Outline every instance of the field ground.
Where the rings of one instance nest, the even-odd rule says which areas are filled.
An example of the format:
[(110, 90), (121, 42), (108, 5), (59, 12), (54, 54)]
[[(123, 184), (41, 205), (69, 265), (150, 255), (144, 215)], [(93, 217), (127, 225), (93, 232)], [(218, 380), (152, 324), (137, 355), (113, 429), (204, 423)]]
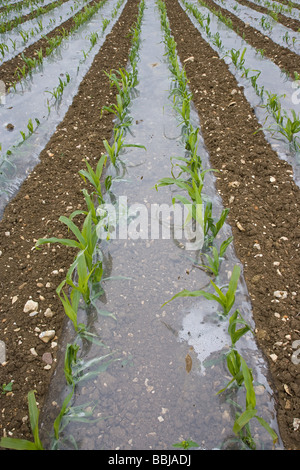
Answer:
[[(300, 366), (291, 363), (292, 343), (300, 337), (299, 273), (300, 205), (299, 189), (293, 181), (291, 166), (279, 159), (261, 132), (254, 134), (260, 127), (254, 112), (227, 66), (201, 37), (176, 0), (165, 0), (172, 33), (175, 39), (180, 60), (184, 63), (195, 106), (200, 118), (202, 133), (212, 166), (221, 172), (217, 179), (217, 187), (225, 207), (230, 207), (229, 220), (233, 232), (235, 250), (244, 267), (244, 274), (251, 299), (256, 327), (256, 339), (269, 364), (271, 382), (274, 389), (281, 437), (286, 449), (300, 450), (300, 428), (294, 428), (295, 418), (300, 418)], [(73, 260), (74, 251), (58, 245), (46, 246), (38, 251), (32, 249), (37, 239), (47, 236), (67, 238), (67, 230), (57, 219), (81, 207), (81, 189), (85, 186), (78, 174), (87, 155), (92, 164), (104, 150), (103, 139), (110, 139), (113, 127), (112, 116), (107, 114), (99, 118), (102, 107), (114, 101), (116, 91), (110, 87), (105, 72), (126, 66), (130, 45), (130, 29), (137, 17), (138, 0), (128, 0), (119, 19), (95, 58), (63, 120), (40, 155), (40, 161), (5, 209), (0, 225), (1, 252), (0, 307), (0, 338), (7, 346), (7, 361), (0, 369), (0, 385), (13, 381), (13, 391), (1, 394), (1, 435), (31, 439), (27, 406), (27, 392), (36, 389), (38, 402), (41, 409), (55, 368), (58, 348), (51, 349), (52, 367), (45, 369), (43, 354), (49, 351), (49, 346), (40, 341), (38, 332), (54, 328), (59, 343), (65, 315), (55, 291)], [(39, 309), (44, 312), (49, 308), (56, 314), (50, 318), (37, 316), (32, 318), (23, 312), (24, 304), (31, 298), (39, 302)], [(291, 66), (290, 53), (281, 51), (280, 64), (285, 70), (300, 71), (299, 58), (292, 54), (294, 61)], [(247, 26), (246, 40), (254, 44), (265, 40)], [(274, 291), (287, 291), (287, 298), (276, 301)], [(7, 84), (12, 79), (4, 72), (3, 78)], [(30, 348), (35, 348), (37, 356), (31, 355)], [(270, 50), (276, 46), (268, 40)], [(258, 257), (257, 244), (260, 248)]]

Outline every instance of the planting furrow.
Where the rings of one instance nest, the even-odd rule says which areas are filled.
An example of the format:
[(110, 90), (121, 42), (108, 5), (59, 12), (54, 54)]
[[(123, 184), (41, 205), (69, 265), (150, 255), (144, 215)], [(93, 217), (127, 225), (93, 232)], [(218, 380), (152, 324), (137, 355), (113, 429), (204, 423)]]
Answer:
[(38, 20), (37, 19), (29, 20), (23, 24), (21, 28), (17, 27), (7, 33), (1, 34), (0, 37), (1, 45), (6, 45), (5, 49), (1, 48), (2, 56), (2, 63), (6, 62), (23, 53), (25, 49), (38, 41), (44, 35), (50, 32), (56, 28), (56, 22), (58, 17), (59, 25), (71, 17), (75, 15), (77, 9), (86, 4), (88, 0), (69, 0), (69, 1), (57, 7), (55, 12), (51, 11), (48, 13), (43, 14), (42, 18)]
[[(225, 9), (233, 13), (237, 15), (237, 16), (256, 30), (265, 35), (275, 43), (284, 48), (291, 50), (299, 56), (300, 50), (300, 37), (299, 32), (295, 32), (275, 20), (271, 16), (266, 16), (257, 11), (253, 12), (250, 7), (239, 4), (238, 10), (235, 10), (236, 0), (227, 0)], [(214, 0), (218, 4), (223, 4), (222, 0)]]
[[(159, 179), (176, 167), (172, 163), (172, 158), (187, 154), (183, 143), (185, 124), (182, 129), (176, 113), (172, 109), (172, 97), (177, 88), (165, 62), (165, 52), (159, 31), (160, 23), (152, 2), (146, 2), (145, 17), (142, 25), (140, 59), (138, 63), (138, 86), (128, 109), (130, 121), (123, 111), (121, 93), (115, 105), (104, 108), (118, 114), (115, 126), (131, 130), (125, 136), (125, 144), (145, 143), (146, 152), (133, 150), (122, 152), (118, 161), (113, 161), (107, 172), (112, 178), (107, 196), (109, 202), (115, 201), (122, 214), (129, 202), (128, 219), (125, 213), (125, 226), (118, 226), (120, 236), (115, 236), (113, 216), (106, 221), (112, 237), (107, 239), (107, 232), (98, 232), (105, 278), (110, 277), (103, 284), (104, 292), (80, 318), (88, 318), (90, 330), (114, 353), (120, 351), (125, 362), (122, 368), (118, 362), (112, 363), (106, 371), (92, 375), (91, 379), (77, 384), (72, 403), (72, 409), (85, 411), (87, 402), (93, 401), (93, 425), (69, 423), (62, 434), (62, 448), (70, 448), (72, 443), (66, 441), (71, 434), (80, 449), (109, 449), (117, 447), (123, 449), (171, 448), (172, 444), (192, 435), (195, 445), (202, 448), (227, 447), (232, 436), (230, 411), (227, 403), (221, 403), (216, 395), (216, 379), (223, 369), (219, 361), (223, 361), (222, 349), (227, 346), (225, 322), (218, 324), (215, 307), (193, 300), (162, 308), (162, 304), (179, 288), (209, 285), (210, 275), (192, 265), (199, 251), (199, 246), (191, 248), (184, 238), (179, 238), (175, 222), (176, 234), (168, 238), (167, 233), (172, 223), (168, 217), (162, 216), (162, 236), (154, 232), (160, 224), (159, 212), (172, 206), (172, 197), (178, 197), (177, 191), (167, 186), (154, 189)], [(197, 330), (202, 341), (193, 349), (181, 335), (182, 322), (190, 320), (191, 309), (197, 317), (188, 328), (191, 335)], [(98, 344), (86, 348), (83, 358), (86, 365), (103, 354)], [(208, 177), (207, 187), (209, 194), (214, 194), (212, 182)], [(54, 382), (53, 391), (49, 398), (49, 405), (58, 392)], [(230, 269), (233, 258), (224, 261), (223, 268)], [(220, 276), (226, 282), (228, 273), (225, 269)], [(214, 195), (214, 214), (218, 204), (218, 197)], [(252, 356), (259, 362), (259, 353), (252, 351)], [(199, 153), (206, 153), (199, 140)], [(142, 218), (151, 207), (151, 217)], [(226, 411), (228, 416), (227, 424), (222, 417)], [(96, 420), (100, 416), (110, 416), (105, 420)], [(243, 299), (244, 293), (242, 288), (238, 293)], [(193, 139), (191, 135), (188, 140), (191, 146)], [(46, 238), (38, 243), (48, 243)], [(211, 359), (214, 368), (208, 364)], [(246, 347), (251, 348), (249, 340)]]
[(35, 10), (22, 15), (15, 18), (10, 19), (6, 18), (0, 23), (0, 30), (1, 34), (10, 31), (14, 28), (29, 20), (36, 18), (48, 12), (64, 3), (69, 0), (57, 0), (57, 1), (49, 3), (47, 6), (41, 7)]
[[(299, 8), (293, 8), (292, 5), (286, 6), (277, 2), (269, 2), (269, 0), (263, 0), (263, 7), (264, 6), (269, 10), (270, 14), (277, 18), (277, 15), (280, 14), (286, 17), (299, 20), (300, 15)], [(260, 0), (248, 0), (257, 5), (257, 4), (261, 5), (262, 1)]]
[(230, 28), (222, 24), (218, 18), (211, 16), (205, 20), (199, 9), (189, 2), (183, 0), (182, 5), (187, 11), (194, 24), (202, 36), (206, 40), (222, 59), (231, 65), (231, 70), (235, 75), (240, 85), (244, 87), (244, 93), (255, 112), (256, 116), (262, 127), (261, 129), (272, 146), (279, 156), (292, 165), (294, 172), (294, 179), (298, 187), (300, 183), (299, 170), (299, 133), (300, 129), (298, 112), (298, 83), (288, 80), (277, 66), (267, 59), (246, 43)]
[[(94, 13), (94, 17), (88, 21), (80, 28), (79, 33), (63, 40), (57, 52), (58, 56), (57, 60), (45, 59), (36, 73), (31, 73), (30, 82), (23, 82), (5, 97), (5, 107), (1, 114), (1, 121), (4, 128), (10, 123), (12, 130), (3, 134), (1, 143), (4, 161), (0, 162), (2, 189), (1, 199), (3, 200), (3, 190), (7, 190), (10, 194), (16, 192), (15, 181), (19, 184), (22, 179), (22, 174), (26, 174), (29, 168), (36, 164), (38, 155), (64, 114), (77, 91), (78, 85), (92, 62), (93, 58), (105, 40), (105, 36), (112, 27), (116, 17), (112, 18), (113, 13), (117, 14), (122, 2), (110, 1), (112, 2), (102, 2), (100, 11)], [(22, 106), (27, 110), (20, 115), (19, 110)], [(104, 22), (106, 27), (98, 28)], [(43, 73), (39, 73), (42, 67)]]
[[(56, 337), (60, 339), (61, 330), (65, 316), (55, 289), (64, 278), (73, 260), (74, 252), (58, 245), (32, 251), (37, 239), (48, 234), (60, 238), (69, 238), (68, 230), (59, 221), (59, 217), (64, 214), (68, 216), (75, 209), (82, 208), (82, 190), (85, 186), (78, 172), (83, 168), (83, 159), (88, 158), (91, 164), (97, 161), (105, 148), (102, 142), (104, 138), (111, 139), (112, 119), (110, 114), (100, 117), (101, 107), (113, 100), (114, 92), (109, 85), (105, 71), (109, 73), (113, 67), (122, 67), (127, 63), (130, 41), (128, 34), (137, 14), (137, 0), (128, 0), (119, 19), (95, 58), (62, 122), (40, 155), (40, 162), (22, 186), (16, 197), (6, 208), (1, 224), (1, 255), (0, 259), (2, 276), (1, 281), (4, 295), (1, 296), (1, 337), (6, 343), (7, 362), (0, 370), (1, 384), (13, 381), (14, 385), (13, 396), (2, 396), (2, 425), (10, 437), (32, 438), (29, 423), (23, 422), (21, 418), (27, 414), (27, 391), (37, 389), (37, 400), (42, 406), (55, 365), (57, 353), (57, 347), (52, 348), (38, 337), (38, 331), (55, 330)], [(23, 312), (23, 307), (30, 297), (39, 302), (38, 315), (32, 316)], [(51, 354), (52, 366), (44, 362), (43, 353)], [(22, 323), (21, 331), (13, 331)], [(48, 308), (47, 316), (43, 316)]]
[(272, 10), (269, 9), (263, 6), (259, 5), (256, 4), (251, 1), (245, 0), (236, 0), (237, 2), (238, 3), (247, 7), (263, 14), (264, 15), (268, 15), (269, 19), (271, 17), (276, 21), (277, 21), (285, 26), (295, 32), (298, 32), (300, 27), (300, 21), (297, 19), (289, 18), (280, 13), (273, 13), (272, 15)]
[(246, 24), (237, 16), (231, 13), (226, 9), (222, 7), (212, 0), (201, 0), (200, 4), (207, 7), (209, 10), (221, 13), (223, 17), (229, 21), (234, 31), (253, 47), (264, 52), (262, 53), (271, 60), (285, 72), (289, 74), (294, 79), (294, 73), (300, 70), (300, 63), (298, 55), (284, 47), (280, 46), (272, 41), (262, 33)]
[(298, 8), (299, 10), (300, 6), (300, 5), (298, 1), (296, 0), (294, 2), (289, 0), (276, 0), (277, 2), (277, 3), (289, 6), (290, 4), (292, 7), (293, 8)]
[[(7, 91), (23, 78), (27, 76), (34, 66), (30, 67), (27, 64), (39, 59), (41, 56), (41, 60), (49, 55), (51, 55), (61, 43), (65, 37), (68, 37), (71, 33), (76, 31), (77, 28), (83, 24), (80, 18), (84, 16), (86, 11), (86, 6), (85, 6), (71, 18), (61, 24), (49, 33), (24, 50), (23, 53), (4, 63), (0, 67), (0, 78), (5, 84)], [(102, 0), (93, 0), (88, 3), (88, 7), (94, 9), (96, 12), (99, 7), (100, 9), (103, 2)]]
[[(171, 29), (177, 43), (179, 57), (184, 64), (194, 98), (194, 103), (199, 114), (204, 142), (209, 153), (212, 167), (221, 170), (221, 176), (217, 178), (217, 185), (225, 206), (230, 208), (228, 219), (233, 231), (235, 249), (238, 257), (244, 265), (244, 273), (250, 295), (256, 327), (256, 339), (268, 359), (273, 382), (278, 392), (278, 418), (282, 438), (287, 448), (299, 449), (299, 441), (294, 430), (293, 424), (299, 400), (295, 389), (288, 398), (283, 388), (284, 382), (290, 391), (293, 383), (297, 383), (297, 367), (291, 360), (292, 342), (298, 339), (299, 326), (297, 293), (299, 288), (299, 249), (298, 244), (299, 230), (298, 226), (299, 214), (299, 190), (291, 178), (292, 168), (280, 160), (261, 134), (253, 134), (259, 127), (252, 109), (249, 105), (235, 79), (228, 70), (227, 65), (216, 57), (215, 53), (201, 37), (177, 3), (166, 0)], [(286, 349), (276, 346), (281, 342), (285, 344)], [(289, 377), (289, 385), (284, 381)], [(287, 400), (291, 408), (287, 408)]]
[(0, 14), (8, 15), (11, 11), (12, 13), (17, 12), (22, 12), (23, 9), (30, 9), (36, 7), (34, 6), (42, 5), (42, 6), (46, 4), (47, 3), (52, 3), (50, 2), (54, 0), (46, 0), (48, 1), (40, 0), (42, 1), (36, 0), (21, 0), (18, 2), (14, 2), (5, 4), (1, 3), (0, 10)]

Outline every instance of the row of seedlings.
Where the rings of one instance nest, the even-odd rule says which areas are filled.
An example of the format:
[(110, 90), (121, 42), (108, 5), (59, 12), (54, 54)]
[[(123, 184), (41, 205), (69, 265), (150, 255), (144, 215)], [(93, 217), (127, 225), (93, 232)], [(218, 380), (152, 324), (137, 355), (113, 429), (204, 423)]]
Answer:
[[(103, 7), (107, 0), (103, 0), (102, 2), (79, 14), (77, 23), (73, 29), (67, 34), (56, 37), (60, 40), (52, 42), (52, 47), (49, 47), (49, 56), (61, 43), (63, 38), (66, 38), (87, 21), (98, 11), (100, 7)], [(50, 94), (51, 98), (47, 100), (48, 116), (50, 113), (52, 108), (57, 108), (61, 102), (64, 91), (66, 87), (70, 82), (71, 78), (67, 71), (64, 79), (58, 77), (58, 85), (51, 91), (45, 91)], [(14, 147), (18, 146), (28, 139), (37, 129), (40, 124), (39, 119), (35, 118), (29, 118), (26, 131), (20, 131), (22, 141), (6, 151), (5, 155), (1, 155), (2, 159), (0, 166), (6, 163), (13, 164), (9, 162), (8, 158), (12, 153)], [(25, 64), (22, 69), (18, 68), (16, 72), (18, 75), (22, 74), (25, 81), (28, 75), (32, 76), (32, 71), (38, 67), (42, 67), (43, 61), (43, 55), (41, 50), (37, 52), (37, 57), (33, 59), (23, 57)], [(106, 28), (110, 22), (117, 14), (120, 7), (121, 7), (125, 0), (119, 0), (112, 13), (111, 19), (103, 19), (102, 26), (102, 36), (104, 33)], [(84, 51), (84, 61), (86, 59), (93, 48), (96, 45), (99, 38), (99, 33), (91, 33), (89, 38), (91, 45), (88, 51)], [(16, 81), (14, 84), (14, 89), (16, 89)], [(0, 153), (1, 151), (1, 143), (0, 145)]]
[[(36, 38), (37, 35), (39, 38), (43, 38), (42, 31), (46, 28), (48, 29), (48, 33), (55, 29), (55, 24), (57, 23), (57, 19), (61, 23), (67, 20), (68, 17), (73, 17), (77, 16), (75, 12), (81, 5), (76, 0), (74, 6), (72, 5), (69, 12), (67, 12), (63, 15), (57, 15), (57, 18), (50, 18), (47, 26), (45, 27), (43, 24), (42, 19), (37, 20), (35, 25), (26, 29), (18, 28), (13, 29), (11, 32), (12, 37), (6, 38), (4, 43), (0, 43), (0, 51), (2, 58), (2, 62), (4, 61), (6, 54), (11, 54), (14, 52), (18, 56), (17, 45), (17, 39), (22, 40), (22, 45), (25, 47), (27, 43), (31, 40), (32, 44), (32, 38)], [(81, 8), (80, 12), (84, 11), (87, 8), (93, 8), (86, 5)], [(92, 3), (94, 0), (84, 0), (83, 3)], [(63, 7), (63, 4), (61, 4), (56, 8)], [(21, 38), (16, 37), (17, 33)], [(19, 53), (23, 52), (20, 49)], [(47, 12), (44, 12), (44, 16)]]
[(26, 15), (19, 14), (19, 15), (10, 20), (5, 21), (5, 20), (0, 22), (0, 34), (6, 33), (16, 27), (28, 20), (31, 19), (37, 18), (42, 15), (51, 11), (55, 8), (62, 5), (66, 0), (58, 0), (45, 6), (37, 6), (37, 8), (30, 13)]
[[(258, 28), (255, 29), (260, 29), (263, 34), (268, 34), (270, 35), (275, 32), (274, 28), (276, 28), (277, 24), (285, 30), (284, 34), (280, 38), (280, 29), (278, 29), (278, 35), (273, 37), (277, 44), (294, 48), (298, 45), (299, 41), (296, 36), (292, 35), (292, 33), (296, 34), (296, 32), (283, 24), (279, 19), (278, 14), (270, 12), (266, 15), (259, 12), (258, 13), (260, 19), (253, 17), (252, 14), (253, 12), (251, 7), (242, 5), (246, 9), (245, 12), (247, 15), (247, 21), (251, 22), (254, 21), (258, 23)], [(237, 3), (234, 6), (229, 4), (225, 5), (223, 0), (220, 0), (220, 3), (223, 4), (226, 9), (234, 14), (236, 14), (238, 6)], [(207, 6), (203, 0), (198, 0), (203, 6)]]
[[(87, 208), (86, 211), (76, 211), (68, 217), (61, 216), (59, 220), (67, 226), (75, 237), (68, 239), (44, 238), (37, 241), (36, 248), (49, 243), (59, 243), (65, 246), (75, 248), (78, 252), (65, 278), (55, 290), (61, 301), (66, 315), (73, 325), (76, 336), (74, 343), (66, 346), (64, 365), (64, 371), (67, 385), (70, 389), (64, 401), (61, 409), (53, 425), (54, 435), (51, 450), (58, 450), (60, 434), (64, 427), (64, 418), (68, 423), (74, 415), (70, 403), (74, 394), (75, 388), (79, 381), (91, 376), (90, 367), (101, 363), (101, 367), (95, 371), (96, 376), (103, 367), (103, 360), (107, 365), (114, 359), (110, 359), (111, 352), (85, 363), (78, 357), (80, 347), (75, 341), (88, 341), (104, 346), (101, 340), (93, 333), (89, 331), (86, 324), (79, 321), (78, 313), (80, 308), (87, 309), (90, 304), (97, 308), (93, 301), (103, 293), (101, 285), (103, 278), (103, 257), (98, 245), (99, 241), (97, 233), (100, 228), (107, 229), (104, 225), (106, 216), (102, 210), (98, 210), (104, 203), (104, 191), (110, 189), (112, 178), (108, 175), (104, 181), (104, 189), (101, 184), (104, 169), (109, 158), (113, 165), (117, 167), (120, 153), (125, 146), (123, 132), (130, 124), (130, 119), (127, 114), (130, 101), (131, 91), (137, 84), (137, 68), (138, 52), (140, 41), (140, 32), (144, 9), (144, 0), (141, 0), (137, 20), (132, 30), (132, 46), (129, 59), (131, 67), (130, 71), (123, 69), (109, 74), (112, 84), (116, 85), (118, 90), (117, 103), (110, 108), (116, 112), (119, 119), (114, 129), (112, 146), (107, 141), (103, 142), (108, 153), (102, 155), (98, 162), (95, 171), (86, 160), (86, 169), (80, 170), (80, 176), (94, 187), (91, 194), (84, 188), (83, 193)], [(13, 449), (34, 450), (42, 450), (43, 446), (39, 436), (39, 411), (36, 403), (34, 390), (28, 393), (28, 403), (31, 427), (34, 441), (10, 438), (1, 438), (0, 447)], [(73, 222), (74, 216), (84, 216), (84, 221), (81, 229)]]
[(226, 293), (223, 287), (218, 285), (217, 277), (222, 259), (228, 246), (232, 242), (232, 237), (223, 241), (219, 250), (215, 245), (215, 240), (227, 217), (228, 209), (223, 209), (221, 216), (216, 222), (212, 215), (212, 205), (211, 201), (204, 202), (202, 195), (205, 173), (212, 170), (203, 170), (201, 158), (197, 153), (197, 136), (199, 129), (194, 129), (190, 122), (190, 104), (192, 100), (192, 96), (188, 88), (188, 81), (184, 70), (180, 66), (176, 52), (176, 43), (171, 34), (164, 0), (156, 0), (161, 14), (161, 24), (164, 31), (164, 39), (170, 63), (170, 70), (176, 80), (176, 87), (172, 93), (175, 102), (174, 106), (179, 113), (182, 120), (184, 132), (183, 141), (188, 157), (180, 159), (178, 166), (180, 173), (178, 178), (173, 173), (172, 178), (164, 178), (158, 182), (157, 187), (166, 185), (173, 184), (186, 191), (187, 197), (177, 196), (183, 203), (192, 207), (191, 214), (196, 224), (199, 224), (204, 234), (204, 244), (202, 250), (208, 262), (208, 268), (215, 276), (215, 281), (210, 281), (215, 293), (211, 293), (205, 290), (192, 291), (184, 290), (175, 295), (169, 300), (165, 304), (180, 297), (196, 297), (201, 296), (209, 300), (216, 301), (221, 307), (220, 318), (228, 321), (228, 331), (231, 342), (229, 350), (225, 355), (228, 370), (232, 378), (224, 388), (217, 393), (222, 393), (229, 387), (235, 386), (240, 387), (244, 386), (246, 391), (246, 398), (245, 409), (238, 407), (233, 428), (234, 433), (250, 448), (255, 448), (255, 443), (251, 433), (249, 423), (251, 419), (256, 418), (267, 431), (275, 444), (278, 438), (275, 432), (264, 419), (259, 416), (256, 407), (256, 399), (252, 371), (238, 351), (237, 346), (238, 340), (248, 332), (252, 331), (251, 327), (244, 319), (239, 309), (233, 309), (240, 275), (240, 267), (235, 264)]

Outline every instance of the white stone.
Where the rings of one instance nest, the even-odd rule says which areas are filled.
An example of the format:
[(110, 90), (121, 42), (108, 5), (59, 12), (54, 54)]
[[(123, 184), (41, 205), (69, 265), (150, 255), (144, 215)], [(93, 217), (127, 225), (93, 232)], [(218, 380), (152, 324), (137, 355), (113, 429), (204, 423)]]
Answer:
[(277, 298), (284, 299), (286, 298), (288, 294), (287, 291), (276, 291), (275, 290), (274, 295)]
[(55, 334), (55, 330), (48, 330), (40, 333), (39, 337), (43, 342), (48, 343), (53, 337), (54, 339)]
[(50, 318), (54, 316), (54, 314), (51, 310), (50, 308), (47, 308), (45, 312), (44, 311), (44, 316)]
[(33, 356), (37, 356), (38, 355), (35, 349), (36, 348), (31, 348), (30, 351)]
[(278, 357), (276, 354), (270, 354), (271, 359), (272, 359), (275, 363)]
[(36, 302), (32, 300), (28, 300), (25, 305), (23, 311), (25, 312), (23, 313), (28, 313), (33, 312), (38, 310), (38, 302)]
[(37, 311), (34, 311), (30, 313), (29, 316), (32, 317), (36, 316), (38, 313)]
[(293, 427), (296, 432), (299, 428), (300, 426), (300, 418), (294, 418), (293, 421)]

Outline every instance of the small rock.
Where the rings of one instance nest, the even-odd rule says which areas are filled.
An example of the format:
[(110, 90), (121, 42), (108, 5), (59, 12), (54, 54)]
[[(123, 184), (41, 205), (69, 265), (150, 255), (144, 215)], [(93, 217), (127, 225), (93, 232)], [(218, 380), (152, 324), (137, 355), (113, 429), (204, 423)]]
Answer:
[(276, 181), (276, 178), (271, 176), (270, 178), (270, 182), (273, 183)]
[(277, 298), (284, 299), (286, 298), (288, 294), (287, 291), (275, 291), (273, 295)]
[(36, 316), (38, 313), (38, 311), (34, 311), (28, 314), (30, 315), (28, 316), (32, 317)]
[(230, 414), (229, 414), (228, 410), (225, 410), (222, 415), (222, 417), (223, 421), (230, 422), (231, 420)]
[(43, 354), (42, 359), (46, 364), (52, 364), (53, 361), (51, 353), (47, 352)]
[(292, 396), (292, 395), (289, 390), (288, 386), (285, 384), (283, 386), (285, 391), (288, 395)]
[(293, 421), (293, 427), (296, 432), (299, 428), (300, 426), (300, 418), (294, 418)]
[(44, 331), (39, 334), (39, 338), (45, 343), (48, 343), (53, 337), (54, 339), (55, 334), (55, 330), (46, 330), (48, 331)]
[(31, 348), (30, 351), (33, 356), (37, 356), (38, 355), (35, 349), (36, 348)]
[(38, 310), (38, 303), (32, 300), (28, 300), (25, 305), (23, 311), (25, 312), (23, 313), (28, 313), (33, 312)]
[(277, 361), (278, 356), (275, 354), (270, 354), (271, 359), (275, 362)]
[(18, 296), (14, 296), (12, 299), (12, 304), (13, 304), (18, 300)]
[(45, 371), (46, 370), (50, 370), (51, 369), (51, 365), (50, 364), (46, 364), (48, 365), (44, 366)]
[(258, 385), (254, 387), (255, 393), (258, 397), (259, 396), (263, 395), (265, 391), (265, 387), (262, 385)]
[(50, 318), (54, 316), (54, 312), (51, 312), (53, 311), (49, 308), (48, 307), (44, 313), (44, 316)]
[(229, 187), (233, 187), (235, 188), (240, 186), (240, 182), (238, 181), (232, 181), (234, 182), (230, 182), (228, 185)]

